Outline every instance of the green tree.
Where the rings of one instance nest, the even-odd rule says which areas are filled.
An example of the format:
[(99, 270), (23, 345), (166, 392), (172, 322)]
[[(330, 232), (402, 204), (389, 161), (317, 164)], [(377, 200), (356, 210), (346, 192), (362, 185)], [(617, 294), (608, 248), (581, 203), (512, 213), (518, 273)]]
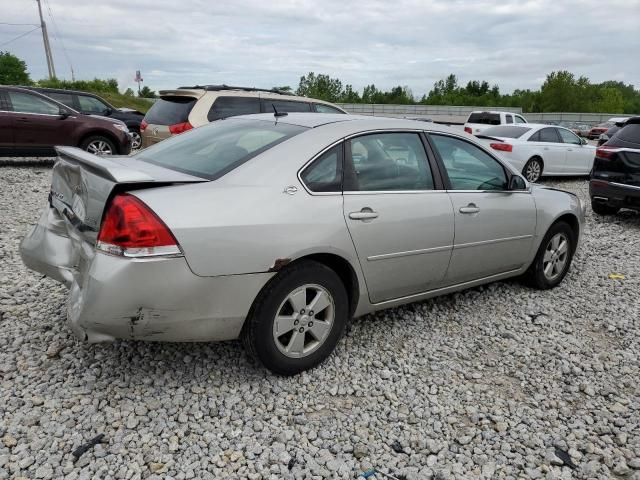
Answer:
[(594, 112), (609, 113), (622, 113), (624, 110), (624, 99), (622, 94), (618, 89), (611, 87), (601, 87), (599, 90), (599, 94), (595, 104)]
[[(570, 72), (566, 71), (554, 71), (548, 75), (541, 88), (541, 100), (543, 112), (574, 112), (579, 111), (579, 101), (578, 93), (580, 89), (574, 75)], [(585, 82), (582, 82), (583, 87)]]
[(138, 96), (142, 98), (156, 98), (156, 93), (149, 88), (148, 86), (144, 86), (140, 91)]
[(316, 75), (314, 72), (310, 72), (305, 76), (301, 76), (296, 94), (299, 95), (323, 100), (331, 102), (337, 102), (340, 100), (342, 93), (342, 82), (338, 79), (331, 78), (330, 76), (323, 74)]
[(0, 51), (0, 84), (11, 85), (28, 85), (33, 84), (27, 71), (26, 63), (22, 60), (7, 51)]
[(275, 86), (277, 87), (272, 87), (272, 90), (275, 90), (280, 91), (284, 93), (292, 94), (294, 93), (292, 87), (288, 86), (281, 86), (279, 87)]
[(131, 97), (135, 96), (134, 92), (131, 88), (127, 88), (124, 93), (125, 96)]

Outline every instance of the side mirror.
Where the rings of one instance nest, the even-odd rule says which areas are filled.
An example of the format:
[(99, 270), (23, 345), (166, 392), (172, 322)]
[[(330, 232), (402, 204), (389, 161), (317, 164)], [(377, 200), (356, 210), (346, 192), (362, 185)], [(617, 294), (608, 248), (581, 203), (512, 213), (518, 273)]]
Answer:
[(582, 137), (581, 138), (581, 143), (582, 145), (586, 145), (588, 142), (586, 138)]
[(111, 108), (108, 108), (104, 110), (104, 115), (108, 116), (112, 115), (113, 111)]
[(518, 175), (514, 175), (509, 179), (508, 190), (511, 191), (526, 190), (526, 183), (523, 178)]
[(59, 117), (62, 121), (70, 116), (70, 112), (68, 110), (61, 108), (60, 107), (59, 113)]

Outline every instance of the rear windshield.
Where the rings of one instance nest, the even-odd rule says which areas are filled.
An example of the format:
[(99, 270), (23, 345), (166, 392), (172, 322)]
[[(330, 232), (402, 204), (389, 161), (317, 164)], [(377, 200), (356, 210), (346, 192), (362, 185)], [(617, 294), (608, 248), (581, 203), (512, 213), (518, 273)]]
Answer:
[(627, 142), (638, 144), (640, 147), (640, 124), (629, 124), (625, 126), (618, 132), (616, 137)]
[(156, 101), (146, 114), (145, 120), (148, 124), (163, 125), (172, 125), (187, 122), (189, 114), (191, 110), (196, 102), (196, 98), (185, 96), (164, 96)]
[(224, 119), (170, 138), (148, 148), (134, 156), (138, 159), (184, 173), (212, 180), (219, 178), (259, 154), (308, 129), (308, 128), (279, 122), (254, 120)]
[(490, 125), (500, 125), (500, 115), (498, 114), (486, 113), (473, 113), (469, 116), (468, 123), (472, 123)]
[(497, 127), (492, 127), (482, 132), (482, 136), (504, 137), (509, 138), (519, 138), (527, 132), (532, 129), (527, 127), (513, 126), (499, 126)]

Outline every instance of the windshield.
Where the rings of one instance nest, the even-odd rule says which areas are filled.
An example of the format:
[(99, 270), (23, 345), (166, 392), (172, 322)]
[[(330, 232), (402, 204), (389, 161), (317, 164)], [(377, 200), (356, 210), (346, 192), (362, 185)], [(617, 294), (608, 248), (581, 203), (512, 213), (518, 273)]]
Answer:
[(219, 178), (259, 154), (306, 130), (306, 127), (270, 121), (229, 119), (218, 121), (170, 138), (148, 148), (135, 155), (136, 159), (185, 173), (212, 180)]
[(482, 136), (502, 137), (511, 138), (519, 138), (527, 132), (532, 129), (528, 127), (512, 126), (500, 126), (498, 127), (492, 127), (482, 132)]

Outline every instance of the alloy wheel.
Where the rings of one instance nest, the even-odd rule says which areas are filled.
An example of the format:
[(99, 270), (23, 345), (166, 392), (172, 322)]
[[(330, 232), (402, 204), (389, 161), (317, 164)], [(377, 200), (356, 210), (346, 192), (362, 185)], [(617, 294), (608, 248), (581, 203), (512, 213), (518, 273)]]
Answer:
[(131, 131), (132, 149), (132, 150), (136, 150), (140, 148), (141, 144), (141, 136), (139, 132), (135, 131)]
[(277, 310), (273, 325), (273, 337), (277, 348), (284, 355), (290, 358), (300, 358), (308, 356), (319, 348), (326, 340), (332, 328), (335, 317), (335, 305), (332, 297), (328, 290), (318, 284), (305, 284), (290, 292)]
[(541, 165), (539, 161), (535, 160), (531, 160), (526, 166), (525, 171), (525, 176), (529, 182), (535, 182), (540, 179), (541, 171)]
[(558, 233), (551, 238), (546, 247), (543, 259), (543, 271), (544, 275), (548, 280), (553, 281), (561, 275), (565, 268), (569, 258), (569, 240), (565, 233)]
[(95, 140), (88, 144), (86, 150), (90, 153), (97, 155), (110, 155), (113, 153), (112, 148), (106, 141), (102, 140)]

